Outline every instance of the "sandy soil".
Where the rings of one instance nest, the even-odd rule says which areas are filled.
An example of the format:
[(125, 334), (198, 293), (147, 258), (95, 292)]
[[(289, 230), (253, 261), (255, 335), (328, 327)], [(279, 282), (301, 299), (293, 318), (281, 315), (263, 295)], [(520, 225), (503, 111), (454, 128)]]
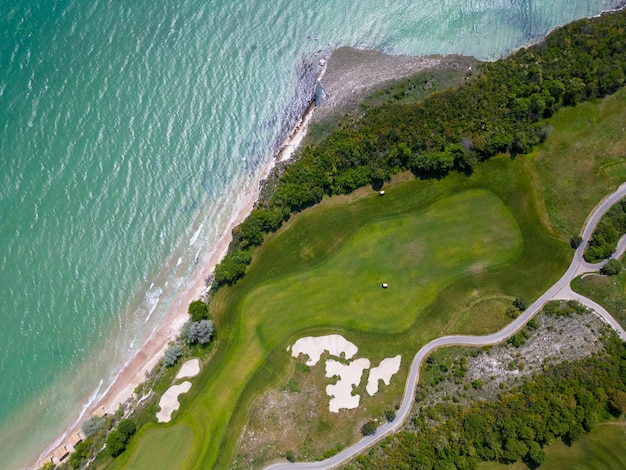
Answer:
[(176, 373), (175, 379), (188, 378), (194, 377), (199, 374), (200, 370), (200, 363), (198, 358), (194, 358), (185, 362), (181, 367), (177, 374)]
[(379, 385), (379, 381), (382, 379), (386, 386), (390, 384), (391, 377), (399, 371), (401, 360), (401, 355), (394, 356), (396, 357), (383, 359), (377, 367), (373, 367), (370, 372), (366, 389), (370, 396), (373, 396), (378, 391)]
[(159, 403), (161, 409), (156, 416), (158, 421), (163, 423), (171, 421), (171, 416), (173, 412), (179, 409), (180, 405), (178, 398), (180, 394), (188, 392), (192, 385), (190, 381), (185, 381), (180, 384), (171, 386), (162, 396)]
[(350, 342), (340, 335), (328, 335), (319, 337), (305, 337), (297, 340), (291, 348), (292, 356), (296, 358), (301, 354), (309, 355), (309, 360), (305, 363), (309, 366), (314, 366), (320, 359), (323, 352), (327, 351), (330, 355), (341, 358), (343, 353), (345, 359), (349, 360), (356, 354), (358, 350), (357, 346)]
[(339, 380), (334, 384), (327, 385), (326, 392), (331, 398), (329, 405), (329, 411), (336, 413), (341, 409), (353, 409), (358, 407), (360, 403), (360, 395), (352, 395), (352, 388), (359, 385), (364, 370), (370, 368), (370, 361), (364, 357), (353, 361), (346, 365), (331, 359), (326, 361), (326, 377), (331, 377), (338, 376)]

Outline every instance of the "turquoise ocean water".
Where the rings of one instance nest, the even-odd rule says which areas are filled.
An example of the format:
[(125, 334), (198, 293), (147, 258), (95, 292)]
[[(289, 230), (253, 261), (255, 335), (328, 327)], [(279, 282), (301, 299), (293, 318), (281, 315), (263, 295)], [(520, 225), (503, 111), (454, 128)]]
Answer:
[(310, 65), (340, 45), (376, 48), (399, 54), (461, 53), (492, 60), (519, 46), (540, 38), (557, 25), (617, 7), (620, 0), (490, 0), (355, 1), (337, 0), (300, 1), (98, 0), (1, 0), (0, 11), (0, 468), (14, 469), (24, 466), (76, 417), (86, 403), (101, 394), (118, 370), (146, 339), (194, 269), (196, 260), (211, 249), (244, 194), (256, 185), (259, 173), (304, 109), (306, 89), (314, 78)]

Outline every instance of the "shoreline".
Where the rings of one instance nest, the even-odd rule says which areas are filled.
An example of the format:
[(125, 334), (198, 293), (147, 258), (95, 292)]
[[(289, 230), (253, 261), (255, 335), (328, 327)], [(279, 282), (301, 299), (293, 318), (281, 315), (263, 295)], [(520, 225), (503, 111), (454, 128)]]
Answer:
[[(148, 338), (132, 357), (127, 361), (101, 395), (91, 402), (83, 403), (81, 410), (69, 427), (59, 434), (34, 458), (28, 464), (25, 469), (37, 469), (51, 458), (58, 447), (62, 445), (68, 437), (81, 430), (81, 423), (100, 409), (111, 415), (133, 396), (137, 386), (146, 380), (146, 374), (153, 370), (162, 358), (169, 342), (177, 339), (183, 326), (189, 318), (186, 307), (194, 300), (204, 297), (208, 288), (206, 279), (213, 273), (216, 266), (226, 255), (232, 238), (232, 230), (246, 219), (259, 199), (261, 184), (271, 173), (277, 164), (290, 160), (305, 138), (316, 105), (312, 101), (307, 107), (300, 119), (286, 137), (276, 153), (260, 168), (253, 191), (246, 193), (230, 218), (224, 232), (220, 235), (212, 249), (205, 254), (199, 261), (196, 268), (181, 291), (175, 298)], [(327, 66), (323, 65), (315, 83), (323, 76)]]

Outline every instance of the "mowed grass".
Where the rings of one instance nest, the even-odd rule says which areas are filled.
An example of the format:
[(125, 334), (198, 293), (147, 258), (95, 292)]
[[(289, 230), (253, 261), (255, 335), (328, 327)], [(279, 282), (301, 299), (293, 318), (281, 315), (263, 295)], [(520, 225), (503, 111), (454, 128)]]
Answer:
[[(241, 309), (267, 319), (261, 324), (257, 333), (264, 341), (280, 328), (284, 318), (276, 312), (288, 312), (291, 328), (298, 330), (320, 324), (351, 327), (384, 333), (400, 332), (409, 328), (426, 305), (430, 304), (441, 289), (457, 277), (474, 270), (479, 271), (510, 261), (521, 253), (521, 234), (512, 216), (503, 203), (493, 193), (482, 190), (470, 190), (444, 198), (420, 212), (398, 215), (368, 224), (352, 234), (341, 248), (320, 265), (302, 272), (277, 277), (250, 290), (241, 302)], [(388, 283), (389, 288), (381, 289), (382, 283)]]
[[(191, 429), (187, 426), (178, 426), (175, 428), (162, 428), (150, 431), (150, 439), (141, 439), (141, 434), (136, 437), (140, 442), (128, 463), (128, 468), (180, 468), (185, 456), (190, 450), (193, 434)], [(158, 460), (158, 467), (154, 467), (154, 459)]]
[[(484, 296), (536, 298), (564, 272), (572, 255), (566, 243), (553, 237), (542, 223), (531, 173), (524, 162), (500, 158), (482, 164), (471, 176), (455, 174), (440, 180), (411, 180), (389, 186), (383, 198), (372, 192), (360, 192), (358, 197), (332, 198), (295, 216), (257, 252), (245, 278), (236, 285), (219, 291), (210, 304), (216, 321), (219, 343), (214, 357), (199, 375), (190, 392), (181, 397), (182, 406), (168, 432), (194, 430), (189, 448), (171, 449), (170, 461), (181, 462), (178, 466), (165, 465), (160, 452), (147, 452), (148, 443), (161, 433), (162, 426), (147, 425), (111, 468), (155, 469), (168, 468), (229, 468), (238, 437), (247, 420), (252, 401), (261, 393), (284, 382), (292, 360), (286, 348), (301, 336), (340, 333), (360, 347), (359, 355), (377, 363), (383, 358), (401, 353), (404, 357), (393, 401), (401, 396), (401, 384), (411, 358), (424, 343), (455, 328), (456, 314)], [(381, 288), (382, 281), (390, 283), (387, 291)]]
[[(558, 440), (544, 448), (549, 458), (540, 468), (544, 470), (623, 470), (626, 466), (626, 421), (604, 423), (598, 426), (570, 447)], [(495, 463), (484, 463), (479, 466), (479, 470), (525, 470), (529, 467), (519, 462), (511, 465), (507, 465)]]

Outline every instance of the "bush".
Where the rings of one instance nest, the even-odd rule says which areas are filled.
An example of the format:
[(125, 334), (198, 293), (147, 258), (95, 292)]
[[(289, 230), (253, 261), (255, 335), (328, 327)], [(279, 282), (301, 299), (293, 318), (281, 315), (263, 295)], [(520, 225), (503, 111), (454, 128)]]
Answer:
[(108, 434), (106, 442), (106, 447), (108, 452), (112, 457), (116, 457), (123, 453), (126, 447), (126, 438), (122, 433), (117, 430), (113, 430)]
[(296, 459), (295, 460), (295, 455), (293, 451), (292, 450), (288, 450), (285, 455), (285, 457), (289, 462), (294, 463)]
[(581, 236), (579, 235), (574, 235), (576, 236), (572, 236), (570, 240), (570, 245), (573, 249), (577, 249), (581, 244), (583, 240)]
[(188, 311), (192, 318), (192, 321), (198, 322), (204, 319), (208, 318), (208, 305), (204, 301), (200, 300), (195, 300), (189, 304)]
[(70, 455), (69, 460), (69, 464), (70, 468), (75, 469), (79, 468), (86, 462), (90, 455), (90, 449), (91, 441), (87, 439), (78, 444), (75, 448), (75, 451)]
[(385, 418), (386, 418), (388, 422), (390, 422), (394, 421), (396, 417), (396, 411), (390, 408), (386, 408), (384, 412)]
[(106, 422), (105, 418), (97, 416), (93, 416), (89, 418), (89, 419), (82, 423), (81, 428), (86, 438), (94, 436), (104, 429)]
[(179, 344), (176, 344), (169, 346), (165, 353), (164, 363), (166, 367), (171, 367), (176, 364), (177, 361), (183, 354), (182, 346)]
[(125, 441), (128, 442), (128, 441), (136, 431), (136, 426), (133, 420), (127, 419), (122, 419), (118, 425), (117, 430), (125, 437)]
[(54, 470), (55, 466), (54, 463), (50, 462), (46, 462), (41, 466), (39, 470)]
[(526, 299), (520, 298), (522, 297), (518, 297), (513, 301), (513, 305), (521, 311), (523, 311), (527, 308), (527, 304), (525, 300)]
[(197, 344), (206, 345), (211, 341), (214, 331), (214, 323), (210, 320), (202, 320), (198, 322), (194, 321), (187, 322), (182, 328), (181, 335), (188, 344)]
[(361, 428), (361, 432), (363, 436), (374, 435), (378, 426), (377, 422), (373, 420), (368, 420)]

